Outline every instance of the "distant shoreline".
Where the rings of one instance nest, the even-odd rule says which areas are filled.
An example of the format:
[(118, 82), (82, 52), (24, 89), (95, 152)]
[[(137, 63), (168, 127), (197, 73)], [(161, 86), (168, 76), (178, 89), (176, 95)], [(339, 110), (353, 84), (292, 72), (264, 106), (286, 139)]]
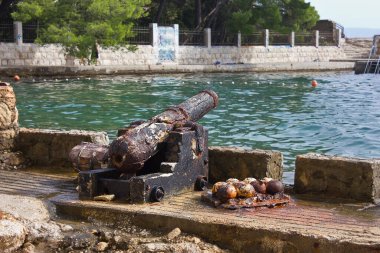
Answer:
[(372, 38), (374, 35), (379, 34), (380, 34), (380, 28), (352, 28), (349, 27), (345, 28), (344, 32), (347, 38)]

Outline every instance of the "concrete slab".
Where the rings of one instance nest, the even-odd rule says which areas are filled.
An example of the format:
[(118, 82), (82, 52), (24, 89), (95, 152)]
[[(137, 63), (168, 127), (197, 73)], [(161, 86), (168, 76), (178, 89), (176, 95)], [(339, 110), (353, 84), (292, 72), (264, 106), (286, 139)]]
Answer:
[(260, 179), (268, 177), (280, 180), (282, 179), (283, 169), (283, 156), (281, 152), (267, 150), (251, 149), (246, 149), (235, 147), (219, 147), (215, 146), (213, 147), (209, 147), (209, 181), (214, 183), (218, 181), (225, 181), (229, 178), (237, 178), (241, 180), (248, 177), (254, 177)]
[(81, 66), (75, 67), (53, 66), (14, 66), (0, 67), (0, 76), (7, 76), (12, 77), (16, 74), (23, 76), (70, 76), (87, 75), (91, 76), (96, 75), (116, 75), (139, 74), (152, 74), (187, 73), (197, 73), (201, 72), (210, 73), (222, 73), (245, 72), (267, 72), (290, 71), (345, 71), (347, 70), (352, 71), (354, 68), (354, 62), (281, 62), (277, 63), (238, 64), (214, 65), (179, 65), (175, 64), (161, 65), (130, 65), (116, 66), (112, 65), (106, 66)]
[(363, 206), (357, 204), (341, 205), (297, 200), (286, 208), (281, 208), (254, 210), (234, 210), (216, 209), (207, 205), (200, 201), (200, 193), (193, 192), (165, 199), (160, 203), (154, 203), (139, 205), (132, 205), (124, 203), (109, 203), (78, 200), (72, 174), (63, 173), (52, 175), (52, 169), (44, 171), (0, 171), (1, 193), (37, 197), (50, 200), (55, 204), (57, 213), (63, 216), (91, 221), (95, 219), (102, 221), (110, 225), (135, 225), (146, 228), (169, 231), (177, 227), (183, 231), (199, 236), (222, 247), (230, 249), (234, 252), (359, 252), (380, 252), (380, 221), (379, 210), (374, 212), (356, 211)]
[(322, 155), (321, 154), (309, 153), (310, 154), (299, 155), (296, 157), (295, 180), (295, 191), (300, 194), (309, 193), (321, 196), (330, 196), (366, 202), (380, 203), (380, 159), (363, 159), (346, 157)]
[(380, 217), (375, 217), (360, 218), (353, 215), (344, 215), (335, 210), (318, 207), (299, 206), (296, 202), (285, 208), (280, 208), (256, 210), (247, 209), (234, 211), (214, 208), (206, 205), (200, 201), (200, 193), (195, 192), (172, 197), (161, 203), (156, 203), (140, 205), (133, 205), (118, 203), (107, 203), (88, 201), (79, 201), (76, 194), (61, 195), (53, 199), (58, 214), (83, 219), (98, 219), (111, 224), (131, 224), (152, 229), (163, 229), (168, 230), (179, 227), (182, 231), (200, 236), (223, 247), (231, 249), (237, 252), (380, 252)]
[(16, 150), (21, 151), (25, 156), (31, 160), (33, 166), (46, 167), (72, 168), (73, 167), (71, 163), (68, 159), (68, 155), (72, 148), (84, 142), (88, 142), (103, 145), (109, 145), (109, 140), (106, 132), (101, 132), (78, 130), (63, 131), (59, 130), (43, 129), (20, 128), (16, 144)]

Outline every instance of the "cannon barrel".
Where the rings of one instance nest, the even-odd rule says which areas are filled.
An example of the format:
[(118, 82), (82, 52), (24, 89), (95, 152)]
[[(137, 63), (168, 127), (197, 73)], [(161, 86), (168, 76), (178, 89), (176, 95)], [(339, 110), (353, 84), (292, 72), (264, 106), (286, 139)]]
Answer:
[(109, 151), (110, 161), (112, 166), (128, 174), (133, 174), (142, 168), (144, 164), (147, 160), (158, 152), (158, 145), (165, 141), (170, 131), (173, 130), (176, 125), (190, 121), (194, 122), (200, 119), (211, 110), (217, 106), (218, 102), (218, 95), (213, 91), (207, 90), (201, 92), (178, 105), (168, 108), (162, 113), (139, 125), (134, 125), (125, 131), (126, 132), (111, 143)]

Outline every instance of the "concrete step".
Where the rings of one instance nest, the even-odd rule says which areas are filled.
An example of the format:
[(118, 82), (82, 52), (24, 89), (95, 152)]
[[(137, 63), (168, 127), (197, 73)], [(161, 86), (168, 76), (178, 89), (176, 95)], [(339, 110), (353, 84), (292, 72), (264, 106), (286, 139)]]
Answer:
[(95, 219), (110, 223), (127, 223), (151, 229), (161, 229), (170, 230), (178, 227), (182, 231), (199, 236), (222, 247), (230, 249), (234, 252), (332, 252), (338, 253), (373, 252), (380, 251), (380, 217), (375, 215), (365, 219), (361, 216), (356, 216), (343, 211), (339, 211), (336, 207), (342, 205), (329, 205), (325, 203), (313, 202), (306, 204), (305, 200), (296, 200), (288, 206), (280, 208), (249, 209), (237, 210), (218, 209), (207, 205), (200, 200), (200, 193), (193, 192), (169, 198), (159, 203), (135, 205), (115, 203), (103, 203), (91, 201), (79, 201), (76, 194), (70, 194), (59, 196), (53, 199), (58, 214), (83, 219)]

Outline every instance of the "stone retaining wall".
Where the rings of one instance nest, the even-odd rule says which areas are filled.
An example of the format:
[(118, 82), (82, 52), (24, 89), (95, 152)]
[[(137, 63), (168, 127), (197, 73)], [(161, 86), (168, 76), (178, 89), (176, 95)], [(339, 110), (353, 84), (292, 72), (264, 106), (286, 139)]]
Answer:
[(182, 65), (190, 64), (214, 64), (215, 62), (219, 62), (223, 64), (235, 63), (270, 63), (293, 62), (327, 62), (332, 59), (343, 59), (345, 56), (343, 49), (336, 47), (321, 47), (317, 48), (312, 46), (298, 46), (294, 47), (280, 46), (277, 47), (271, 46), (267, 48), (263, 46), (241, 47), (214, 47), (210, 48), (189, 46), (184, 46), (179, 48), (178, 63)]
[(283, 172), (283, 156), (281, 152), (261, 150), (250, 150), (234, 147), (209, 147), (209, 181), (213, 183), (220, 181), (224, 181), (230, 178), (238, 178), (239, 180), (243, 180), (248, 177), (254, 177), (258, 179), (261, 179), (265, 177), (269, 177), (281, 180)]
[(350, 199), (368, 202), (380, 203), (380, 159), (360, 159), (314, 154), (298, 155), (296, 159), (295, 184), (295, 191), (298, 193), (310, 193), (320, 195), (327, 197), (334, 197)]
[(69, 131), (62, 131), (43, 129), (34, 129), (20, 128), (19, 137), (18, 135), (16, 149), (22, 152), (31, 161), (33, 166), (68, 167), (72, 167), (72, 166), (68, 158), (69, 153), (73, 147), (83, 142), (90, 142), (103, 145), (109, 145), (108, 135), (104, 132), (97, 132), (73, 130)]
[[(223, 46), (207, 48), (206, 47), (184, 46), (179, 46), (175, 64), (184, 65), (208, 65), (213, 64), (218, 61), (223, 64), (235, 64), (239, 63), (250, 64), (254, 63), (313, 62), (327, 62), (332, 59), (341, 59), (345, 58), (345, 54), (342, 48), (330, 46), (325, 46), (317, 48), (312, 46), (298, 46), (294, 47), (278, 46), (270, 46), (267, 48), (263, 46), (238, 47), (232, 46), (229, 47)], [(13, 43), (0, 43), (0, 66), (78, 66), (86, 64), (65, 55), (61, 47), (54, 45), (48, 45), (42, 46), (35, 44), (27, 44), (17, 45)], [(135, 66), (154, 65), (158, 64), (158, 49), (148, 45), (140, 45), (135, 52), (131, 52), (125, 49), (113, 50), (115, 49), (99, 49), (98, 66), (126, 66), (130, 65)]]

